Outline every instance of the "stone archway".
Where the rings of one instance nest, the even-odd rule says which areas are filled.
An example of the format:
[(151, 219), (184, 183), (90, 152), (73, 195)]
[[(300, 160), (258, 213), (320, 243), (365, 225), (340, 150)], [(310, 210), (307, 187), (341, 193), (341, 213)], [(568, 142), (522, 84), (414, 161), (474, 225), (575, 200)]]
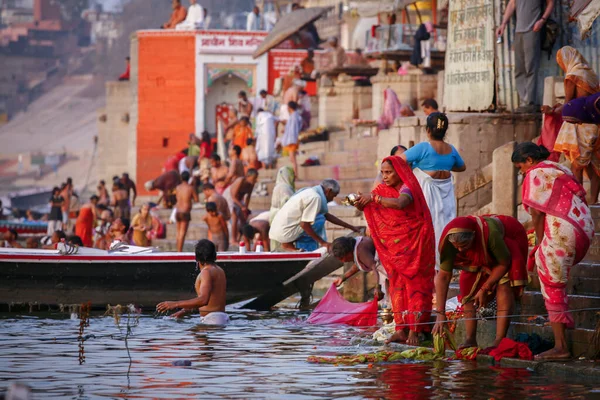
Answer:
[(207, 90), (205, 98), (205, 121), (206, 129), (211, 133), (216, 133), (216, 106), (222, 103), (237, 104), (237, 96), (239, 92), (243, 90), (247, 92), (249, 97), (251, 97), (250, 90), (247, 82), (236, 75), (232, 73), (230, 74), (224, 74), (213, 80)]

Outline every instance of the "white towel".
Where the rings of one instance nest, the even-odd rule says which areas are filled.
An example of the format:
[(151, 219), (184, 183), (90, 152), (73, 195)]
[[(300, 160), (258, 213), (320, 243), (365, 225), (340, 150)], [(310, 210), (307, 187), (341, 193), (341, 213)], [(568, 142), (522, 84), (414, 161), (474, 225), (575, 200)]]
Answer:
[(227, 325), (229, 321), (229, 318), (227, 314), (223, 312), (212, 312), (201, 318), (201, 323), (207, 325)]
[(435, 179), (417, 167), (413, 171), (421, 187), (432, 217), (435, 232), (436, 256), (436, 270), (439, 270), (440, 255), (439, 257), (438, 247), (441, 235), (446, 225), (457, 216), (457, 207), (454, 186), (453, 177), (446, 179)]

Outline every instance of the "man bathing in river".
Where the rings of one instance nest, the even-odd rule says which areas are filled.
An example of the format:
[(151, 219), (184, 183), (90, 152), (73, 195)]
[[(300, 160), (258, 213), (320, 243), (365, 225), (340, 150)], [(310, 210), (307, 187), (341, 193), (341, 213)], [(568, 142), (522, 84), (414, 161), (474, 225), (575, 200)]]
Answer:
[(202, 318), (201, 323), (209, 325), (224, 325), (228, 323), (229, 319), (225, 312), (226, 298), (226, 277), (224, 272), (219, 266), (215, 264), (217, 255), (215, 245), (209, 240), (203, 239), (196, 244), (195, 251), (196, 260), (200, 269), (200, 273), (196, 279), (195, 286), (197, 297), (193, 299), (182, 301), (166, 301), (157, 305), (157, 312), (163, 312), (181, 307), (183, 309), (176, 313), (172, 317), (182, 317), (189, 309), (199, 308), (200, 313)]
[(182, 251), (185, 239), (191, 218), (192, 202), (198, 202), (198, 195), (192, 186), (188, 183), (190, 176), (189, 172), (185, 171), (181, 175), (182, 182), (175, 188), (177, 201), (176, 202), (176, 211), (175, 218), (177, 222), (177, 236), (176, 243), (178, 252)]

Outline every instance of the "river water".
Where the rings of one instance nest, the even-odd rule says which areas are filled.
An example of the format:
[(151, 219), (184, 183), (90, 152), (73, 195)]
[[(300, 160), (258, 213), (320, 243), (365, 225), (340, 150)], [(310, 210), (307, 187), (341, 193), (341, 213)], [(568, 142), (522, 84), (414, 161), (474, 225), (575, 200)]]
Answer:
[[(459, 361), (430, 363), (408, 362), (352, 366), (313, 364), (306, 362), (309, 355), (328, 356), (378, 351), (381, 347), (364, 344), (370, 336), (370, 330), (340, 326), (313, 326), (302, 323), (304, 315), (297, 312), (281, 310), (267, 313), (245, 312), (231, 312), (232, 323), (223, 330), (198, 325), (197, 317), (189, 317), (181, 321), (150, 315), (141, 315), (125, 341), (127, 317), (121, 318), (119, 330), (113, 317), (92, 315), (83, 335), (95, 335), (84, 342), (85, 362), (80, 366), (78, 344), (79, 320), (64, 313), (18, 316), (12, 313), (0, 317), (0, 394), (11, 381), (19, 381), (32, 387), (35, 398), (63, 398), (80, 399), (103, 398), (127, 399), (143, 398), (180, 399), (184, 398), (229, 399), (347, 399), (369, 398), (420, 399), (516, 399), (525, 398), (560, 399), (599, 398), (600, 391), (594, 382), (577, 382), (570, 378), (542, 376), (524, 369), (501, 369)], [(192, 363), (188, 366), (174, 366), (185, 362)], [(130, 349), (131, 363), (125, 345)], [(130, 326), (137, 321), (129, 319)]]

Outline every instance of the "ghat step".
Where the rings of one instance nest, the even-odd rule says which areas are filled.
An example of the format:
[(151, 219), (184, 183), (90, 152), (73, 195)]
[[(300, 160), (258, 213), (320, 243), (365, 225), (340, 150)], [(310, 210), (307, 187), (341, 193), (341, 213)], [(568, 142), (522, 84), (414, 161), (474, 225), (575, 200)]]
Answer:
[[(595, 328), (598, 318), (598, 309), (600, 309), (600, 297), (596, 296), (568, 295), (569, 309), (574, 311), (572, 313), (576, 328), (591, 329)], [(546, 309), (543, 297), (541, 292), (526, 290), (520, 301), (520, 305), (514, 313), (524, 317), (517, 317), (514, 319), (526, 323), (528, 316), (545, 315), (548, 313)], [(448, 298), (455, 297), (458, 293), (458, 285), (452, 284), (448, 293)]]

